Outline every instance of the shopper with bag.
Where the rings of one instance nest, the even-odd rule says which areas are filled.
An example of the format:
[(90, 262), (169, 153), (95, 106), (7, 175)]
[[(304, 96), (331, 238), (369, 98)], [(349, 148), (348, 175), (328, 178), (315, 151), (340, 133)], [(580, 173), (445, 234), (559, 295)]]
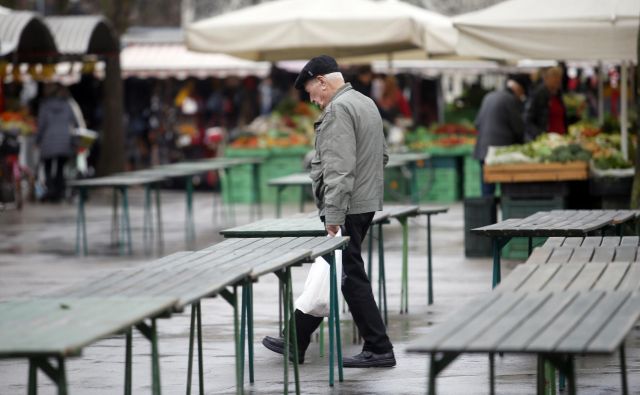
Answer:
[[(351, 238), (342, 256), (342, 292), (355, 322), (364, 340), (363, 350), (360, 354), (343, 360), (343, 367), (393, 367), (396, 363), (392, 345), (387, 335), (385, 326), (374, 299), (370, 281), (365, 271), (361, 251), (362, 242), (369, 228), (375, 212), (382, 209), (383, 197), (383, 169), (388, 159), (380, 114), (374, 102), (352, 88), (351, 84), (345, 82), (334, 59), (325, 55), (312, 58), (303, 68), (296, 80), (295, 87), (308, 93), (311, 101), (319, 105), (323, 111), (315, 125), (316, 137), (315, 148), (316, 152), (311, 164), (311, 174), (315, 201), (329, 236), (335, 236), (340, 229), (343, 235)], [(302, 363), (312, 335), (323, 319), (296, 309), (295, 320), (299, 353), (298, 360)], [(273, 352), (284, 353), (284, 339), (266, 336), (262, 343)]]
[(46, 97), (40, 106), (38, 114), (38, 128), (36, 140), (40, 153), (40, 158), (44, 165), (46, 185), (46, 193), (43, 200), (57, 202), (64, 198), (66, 186), (64, 172), (64, 168), (69, 158), (73, 155), (72, 140), (72, 131), (78, 125), (72, 108), (67, 99), (67, 90), (62, 85), (57, 84), (47, 85), (45, 91)]

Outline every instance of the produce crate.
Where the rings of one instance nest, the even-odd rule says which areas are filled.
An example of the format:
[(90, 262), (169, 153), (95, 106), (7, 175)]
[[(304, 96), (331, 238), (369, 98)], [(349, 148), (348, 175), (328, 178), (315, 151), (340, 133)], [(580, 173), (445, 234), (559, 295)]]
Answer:
[(410, 178), (405, 177), (402, 168), (395, 167), (393, 168), (386, 168), (384, 171), (384, 200), (391, 202), (404, 202), (409, 199), (410, 195), (409, 191), (410, 183)]
[(485, 182), (500, 182), (504, 183), (513, 182), (552, 181), (579, 180), (584, 180), (588, 178), (588, 167), (587, 162), (581, 161), (575, 161), (564, 163), (524, 163), (485, 165), (483, 170)]
[(493, 224), (497, 222), (497, 206), (495, 197), (480, 197), (476, 198), (466, 198), (464, 201), (464, 229), (465, 257), (492, 257), (492, 243), (491, 238), (483, 235), (472, 234), (471, 229)]
[[(303, 171), (303, 157), (311, 148), (295, 146), (296, 147), (280, 147), (268, 149), (236, 149), (228, 148), (225, 152), (226, 157), (264, 157), (265, 160), (260, 167), (260, 192), (263, 203), (273, 203), (276, 199), (276, 188), (268, 186), (268, 181), (273, 178), (292, 174)], [(229, 172), (229, 179), (230, 187), (223, 188), (223, 198), (225, 202), (246, 203), (252, 202), (252, 182), (251, 165), (242, 165), (231, 168)], [(289, 187), (282, 195), (282, 202), (299, 202), (301, 190), (297, 187)]]
[(481, 196), (481, 179), (480, 181), (481, 173), (481, 167), (479, 161), (471, 156), (466, 156), (464, 159), (464, 198), (473, 197), (477, 197)]
[[(501, 199), (502, 213), (502, 220), (513, 218), (524, 218), (539, 211), (548, 211), (556, 209), (565, 209), (565, 200), (562, 196), (534, 199), (522, 199), (503, 196)], [(502, 257), (508, 259), (515, 259), (526, 260), (528, 257), (528, 238), (512, 238), (510, 242), (502, 249)], [(542, 245), (546, 241), (546, 237), (535, 237), (532, 241), (534, 247)]]
[(459, 174), (455, 167), (453, 168), (421, 168), (417, 169), (417, 178), (418, 190), (420, 194), (420, 202), (454, 202), (460, 199), (458, 186), (459, 182)]

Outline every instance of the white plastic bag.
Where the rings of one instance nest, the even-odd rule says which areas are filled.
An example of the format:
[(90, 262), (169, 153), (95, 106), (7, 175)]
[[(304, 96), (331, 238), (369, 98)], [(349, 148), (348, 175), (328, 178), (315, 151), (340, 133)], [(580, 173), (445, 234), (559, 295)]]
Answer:
[[(295, 301), (295, 307), (304, 313), (318, 317), (328, 317), (330, 309), (329, 299), (330, 289), (330, 267), (327, 261), (323, 257), (318, 257), (311, 266), (302, 293)], [(336, 250), (335, 255), (337, 280), (342, 278), (342, 250)], [(339, 291), (341, 281), (337, 281)], [(340, 230), (336, 236), (341, 236)]]

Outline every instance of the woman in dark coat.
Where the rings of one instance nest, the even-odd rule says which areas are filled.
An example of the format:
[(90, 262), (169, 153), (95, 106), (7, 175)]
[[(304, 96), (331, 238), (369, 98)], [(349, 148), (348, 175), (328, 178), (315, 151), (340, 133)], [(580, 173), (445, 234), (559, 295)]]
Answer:
[(64, 167), (67, 161), (73, 154), (71, 132), (77, 124), (73, 111), (70, 105), (64, 88), (57, 84), (49, 87), (49, 96), (40, 104), (38, 115), (38, 130), (36, 142), (40, 150), (40, 157), (44, 164), (47, 193), (44, 200), (58, 201), (64, 198), (65, 188)]

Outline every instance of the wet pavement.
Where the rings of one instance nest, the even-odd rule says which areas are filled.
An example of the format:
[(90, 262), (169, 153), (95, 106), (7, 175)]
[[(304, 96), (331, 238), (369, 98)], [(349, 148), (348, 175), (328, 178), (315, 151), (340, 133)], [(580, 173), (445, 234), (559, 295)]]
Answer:
[[(409, 281), (409, 314), (399, 315), (402, 240), (400, 226), (394, 223), (385, 227), (385, 256), (389, 310), (389, 333), (395, 348), (397, 367), (389, 369), (345, 369), (344, 382), (328, 387), (327, 357), (320, 357), (318, 342), (312, 343), (300, 371), (302, 394), (422, 394), (426, 392), (428, 365), (426, 355), (409, 354), (404, 351), (410, 340), (429, 332), (430, 326), (441, 322), (468, 301), (490, 291), (491, 259), (469, 259), (464, 257), (463, 212), (461, 203), (455, 203), (449, 213), (432, 217), (434, 266), (434, 305), (426, 304), (426, 221), (424, 217), (410, 220)], [(120, 256), (110, 241), (111, 212), (110, 193), (93, 193), (86, 209), (89, 257), (75, 256), (76, 208), (72, 203), (27, 205), (21, 213), (10, 208), (0, 211), (0, 299), (36, 296), (121, 268), (139, 265), (160, 255), (145, 255), (143, 247), (143, 191), (133, 189), (131, 193), (131, 223), (133, 227), (133, 256)], [(232, 308), (221, 298), (203, 300), (203, 334), (205, 394), (235, 393), (233, 327)], [(124, 381), (124, 336), (117, 336), (97, 342), (85, 348), (81, 357), (68, 359), (67, 377), (70, 394), (116, 394), (122, 392)], [(260, 341), (264, 335), (277, 335), (278, 319), (277, 277), (268, 274), (254, 285), (255, 315), (255, 384), (245, 383), (245, 393), (266, 394), (282, 393), (283, 385), (282, 358), (261, 346)], [(162, 390), (164, 394), (183, 394), (186, 387), (189, 317), (188, 312), (159, 321)], [(488, 394), (488, 356), (471, 354), (462, 356), (440, 374), (437, 384), (440, 394)], [(620, 393), (620, 369), (618, 355), (605, 357), (578, 357), (576, 361), (578, 394)], [(507, 355), (496, 358), (496, 394), (535, 394), (535, 358), (531, 356)], [(163, 191), (164, 255), (186, 249), (184, 238), (185, 210), (184, 195), (175, 191)], [(219, 230), (231, 225), (230, 221), (213, 207), (211, 194), (201, 192), (195, 194), (196, 248), (202, 248), (220, 241)], [(134, 331), (133, 382), (134, 394), (150, 394), (150, 348), (148, 342)], [(0, 395), (27, 393), (27, 362), (23, 359), (0, 360)], [(640, 332), (636, 326), (627, 339), (627, 364), (630, 393), (640, 393)], [(358, 353), (361, 346), (352, 343), (352, 325), (350, 315), (342, 313), (343, 354), (347, 356)], [(306, 278), (308, 266), (293, 269), (294, 295), (299, 294)], [(54, 385), (41, 372), (38, 381), (41, 394), (55, 394)], [(248, 205), (236, 205), (236, 224), (250, 222)], [(519, 262), (503, 260), (503, 277)], [(264, 205), (265, 217), (274, 215), (273, 205)], [(284, 215), (295, 213), (296, 204), (284, 207)], [(193, 393), (197, 393), (197, 375), (194, 375)]]

